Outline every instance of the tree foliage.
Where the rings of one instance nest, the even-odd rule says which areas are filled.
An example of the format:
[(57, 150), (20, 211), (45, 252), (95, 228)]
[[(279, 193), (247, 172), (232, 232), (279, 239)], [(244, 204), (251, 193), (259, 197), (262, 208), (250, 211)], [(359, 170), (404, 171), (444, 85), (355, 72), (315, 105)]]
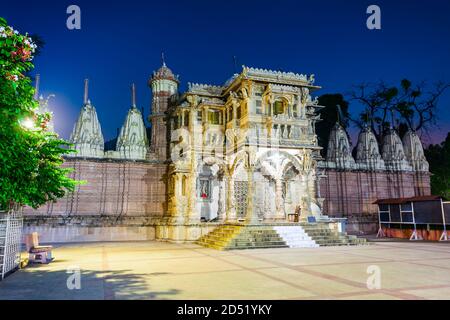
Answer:
[(433, 194), (440, 195), (447, 199), (450, 199), (450, 134), (449, 132), (445, 140), (441, 144), (429, 145), (425, 150), (425, 155), (430, 165), (430, 172), (432, 173), (431, 180), (431, 186)]
[(37, 112), (39, 105), (34, 98), (34, 89), (27, 74), (34, 67), (32, 63), (33, 55), (37, 48), (28, 34), (22, 35), (7, 24), (6, 20), (0, 17), (0, 162), (0, 209), (10, 210), (19, 206), (28, 205), (35, 208), (49, 201), (53, 201), (65, 195), (66, 191), (72, 191), (77, 183), (68, 177), (69, 169), (61, 167), (63, 160), (62, 155), (74, 151), (69, 148), (70, 144), (58, 138), (57, 134), (47, 131), (47, 124), (51, 117), (49, 113), (41, 114)]
[(398, 121), (392, 125), (396, 126), (401, 124), (404, 128), (416, 131), (423, 130), (428, 130), (431, 125), (435, 124), (437, 117), (437, 107), (439, 98), (446, 89), (450, 87), (450, 84), (439, 82), (432, 86), (428, 86), (425, 82), (414, 84), (409, 80), (403, 79), (398, 86), (389, 86), (382, 82), (375, 84), (362, 84), (355, 86), (355, 88), (349, 95), (351, 101), (358, 102), (363, 105), (365, 110), (359, 114), (359, 118), (352, 119), (360, 128), (366, 123), (371, 126), (378, 139), (380, 139), (388, 126), (393, 122), (393, 116)]

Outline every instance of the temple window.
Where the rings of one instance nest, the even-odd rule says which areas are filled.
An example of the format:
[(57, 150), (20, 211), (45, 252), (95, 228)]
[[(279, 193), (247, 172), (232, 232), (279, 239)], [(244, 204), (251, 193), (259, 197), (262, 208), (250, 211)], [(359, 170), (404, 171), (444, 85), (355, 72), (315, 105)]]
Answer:
[(202, 122), (202, 111), (200, 110), (201, 111), (197, 111), (197, 120), (198, 122)]
[(283, 114), (285, 111), (285, 104), (280, 100), (276, 101), (275, 101), (273, 109), (273, 114), (276, 115)]
[(241, 117), (241, 108), (240, 104), (237, 108), (237, 119), (240, 119)]
[(260, 100), (256, 100), (255, 103), (255, 108), (256, 114), (262, 114), (262, 101)]
[(208, 119), (209, 123), (218, 125), (219, 123), (220, 125), (220, 112), (216, 110), (211, 110), (208, 115)]
[(184, 113), (184, 126), (189, 126), (189, 113), (188, 111)]

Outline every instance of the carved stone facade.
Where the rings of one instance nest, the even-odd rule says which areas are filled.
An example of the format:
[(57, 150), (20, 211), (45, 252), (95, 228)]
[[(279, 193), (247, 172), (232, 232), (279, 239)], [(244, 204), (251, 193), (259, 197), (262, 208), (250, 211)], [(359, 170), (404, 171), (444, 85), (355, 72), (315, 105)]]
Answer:
[(169, 212), (174, 222), (191, 224), (200, 221), (242, 222), (255, 223), (277, 221), (287, 221), (288, 215), (300, 211), (302, 220), (311, 215), (321, 216), (315, 192), (316, 166), (320, 153), (314, 128), (317, 120), (316, 110), (320, 108), (315, 100), (311, 99), (310, 92), (320, 88), (313, 84), (313, 77), (290, 73), (283, 73), (243, 67), (243, 71), (221, 86), (190, 84), (188, 91), (178, 98), (169, 108), (171, 161), (169, 167), (169, 181), (168, 200)]
[(148, 146), (142, 115), (136, 107), (133, 89), (132, 104), (118, 138), (116, 151), (103, 152), (103, 138), (95, 109), (88, 100), (86, 83), (84, 104), (71, 138), (79, 153), (67, 159), (66, 165), (74, 168), (73, 178), (89, 181), (73, 193), (55, 203), (28, 212), (29, 228), (38, 228), (53, 241), (69, 234), (72, 241), (90, 240), (89, 234), (97, 234), (99, 239), (160, 239), (176, 241), (195, 240), (222, 223), (246, 222), (251, 224), (279, 222), (287, 222), (292, 214), (300, 214), (301, 221), (311, 216), (325, 221), (328, 216), (347, 217), (354, 226), (353, 231), (371, 231), (370, 226), (375, 228), (376, 208), (372, 204), (377, 198), (429, 194), (429, 178), (428, 167), (417, 135), (410, 133), (404, 138), (403, 145), (395, 131), (391, 130), (384, 140), (381, 157), (376, 138), (369, 128), (364, 129), (359, 136), (355, 162), (347, 134), (339, 123), (332, 129), (326, 158), (322, 159), (314, 126), (320, 119), (317, 111), (322, 108), (310, 94), (321, 88), (314, 84), (314, 76), (244, 67), (221, 86), (190, 84), (183, 94), (178, 93), (179, 78), (164, 64), (153, 73), (148, 83), (152, 91), (151, 115), (152, 135)]

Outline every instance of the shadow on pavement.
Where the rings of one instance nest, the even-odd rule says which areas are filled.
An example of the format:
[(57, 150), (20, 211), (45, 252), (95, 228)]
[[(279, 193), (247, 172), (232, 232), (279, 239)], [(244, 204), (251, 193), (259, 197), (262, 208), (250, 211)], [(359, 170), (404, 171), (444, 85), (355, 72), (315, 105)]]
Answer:
[(23, 270), (20, 270), (12, 274), (0, 282), (0, 300), (52, 300), (56, 299), (67, 300), (106, 300), (139, 299), (143, 300), (154, 299), (174, 299), (180, 291), (175, 289), (160, 292), (152, 291), (149, 282), (149, 274), (136, 274), (129, 270), (107, 271), (81, 270), (80, 275), (80, 280), (81, 288), (69, 290), (68, 283), (72, 285), (72, 289), (76, 283), (74, 273), (69, 273), (64, 270), (44, 270), (38, 265), (32, 265)]

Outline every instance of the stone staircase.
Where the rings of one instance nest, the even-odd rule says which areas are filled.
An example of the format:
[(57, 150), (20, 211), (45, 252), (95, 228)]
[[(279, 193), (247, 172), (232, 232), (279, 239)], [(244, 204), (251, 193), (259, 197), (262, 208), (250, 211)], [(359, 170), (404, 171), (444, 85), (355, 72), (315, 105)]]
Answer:
[(345, 233), (340, 233), (334, 230), (330, 229), (327, 223), (317, 223), (313, 224), (302, 224), (302, 227), (307, 235), (313, 240), (320, 246), (336, 246), (359, 245), (364, 245), (369, 244), (366, 239), (362, 238), (358, 238), (352, 235), (348, 235)]
[(203, 236), (197, 240), (197, 244), (207, 247), (222, 250), (245, 249), (272, 248), (289, 248), (328, 246), (358, 245), (367, 244), (366, 240), (345, 234), (342, 234), (330, 229), (328, 223), (303, 224), (281, 223), (282, 224), (260, 225), (227, 225), (220, 225), (211, 232)]
[(302, 226), (296, 225), (291, 226), (274, 226), (273, 228), (283, 239), (290, 248), (311, 247), (316, 247), (320, 246), (303, 230)]
[(220, 250), (243, 249), (274, 248), (285, 248), (289, 247), (283, 239), (271, 226), (257, 225), (221, 225), (213, 230), (213, 231), (197, 240), (197, 243), (203, 246)]

